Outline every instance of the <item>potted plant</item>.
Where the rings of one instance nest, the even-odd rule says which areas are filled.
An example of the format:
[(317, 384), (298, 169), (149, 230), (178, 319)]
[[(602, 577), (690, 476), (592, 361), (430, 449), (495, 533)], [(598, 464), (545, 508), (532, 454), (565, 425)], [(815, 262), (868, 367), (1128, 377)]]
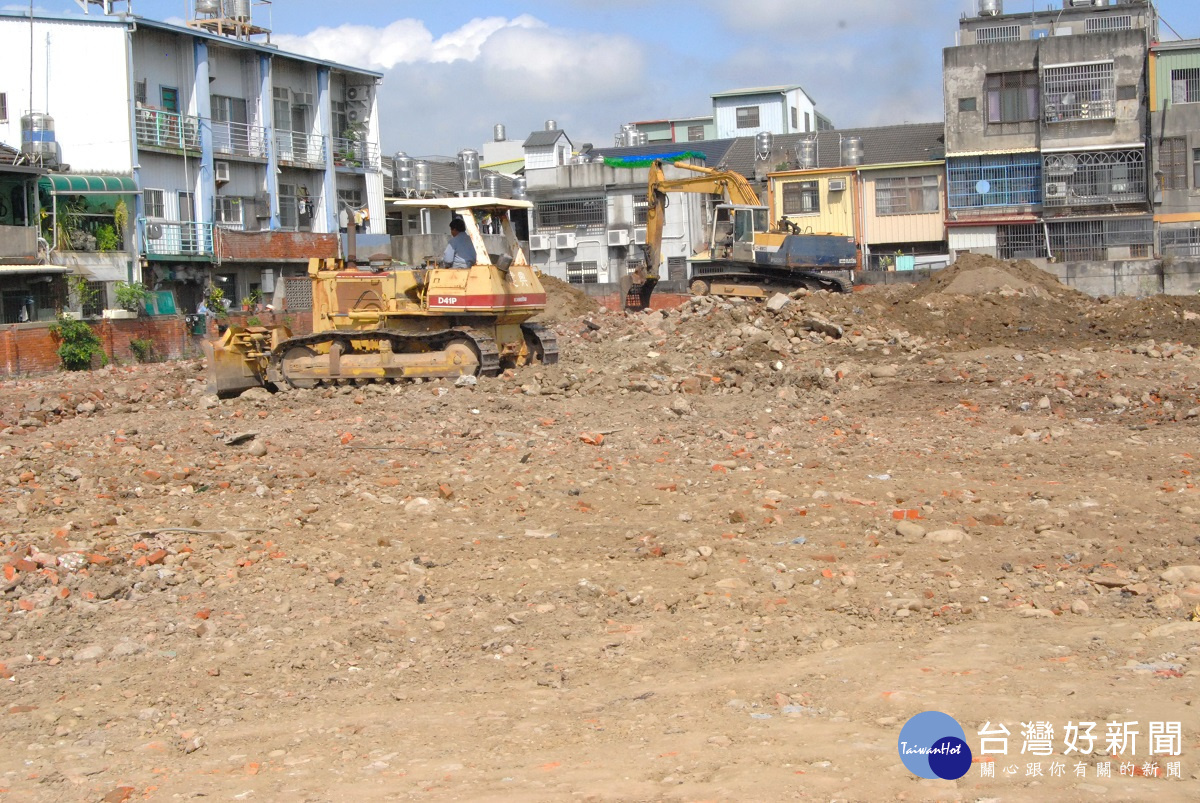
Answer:
[(252, 311), (256, 310), (262, 300), (262, 294), (261, 290), (255, 289), (250, 292), (249, 295), (242, 299), (242, 306), (244, 311)]
[(128, 283), (123, 281), (118, 281), (114, 289), (118, 305), (118, 309), (105, 310), (104, 315), (109, 318), (122, 319), (136, 318), (150, 298), (150, 293), (141, 282)]

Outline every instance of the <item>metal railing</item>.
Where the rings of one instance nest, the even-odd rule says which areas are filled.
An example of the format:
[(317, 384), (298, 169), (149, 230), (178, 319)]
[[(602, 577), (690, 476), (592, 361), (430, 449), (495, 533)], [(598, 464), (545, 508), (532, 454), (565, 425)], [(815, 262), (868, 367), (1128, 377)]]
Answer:
[(1145, 154), (1140, 150), (1122, 150), (1049, 154), (1045, 156), (1043, 170), (1045, 178), (1044, 207), (1103, 206), (1144, 203), (1147, 196)]
[(137, 108), (136, 113), (135, 132), (139, 146), (179, 150), (200, 151), (199, 118), (152, 108)]
[(166, 256), (211, 255), (213, 251), (213, 224), (193, 221), (148, 221), (144, 218), (139, 220), (142, 235), (143, 253), (148, 256)]
[(340, 167), (363, 168), (377, 171), (381, 169), (380, 150), (377, 143), (367, 142), (344, 138), (332, 138), (334, 165)]
[(267, 142), (266, 129), (260, 126), (253, 126), (245, 123), (212, 121), (213, 152), (217, 154), (259, 158), (267, 158)]
[(1038, 153), (1010, 155), (994, 155), (979, 157), (953, 157), (948, 161), (949, 205), (951, 209), (962, 209), (1030, 205), (1042, 203), (1042, 160)]
[(311, 135), (299, 132), (276, 130), (274, 139), (278, 161), (285, 164), (315, 166), (324, 166), (326, 161), (325, 154), (325, 137), (321, 135)]

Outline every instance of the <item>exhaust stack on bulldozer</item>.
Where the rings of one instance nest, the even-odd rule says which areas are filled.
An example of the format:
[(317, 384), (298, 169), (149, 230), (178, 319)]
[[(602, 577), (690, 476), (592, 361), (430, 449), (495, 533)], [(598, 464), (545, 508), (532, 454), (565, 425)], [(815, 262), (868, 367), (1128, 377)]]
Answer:
[[(529, 202), (491, 198), (450, 198), (394, 202), (399, 206), (440, 210), (442, 215), (460, 217), (478, 256), (475, 265), (465, 269), (446, 268), (431, 259), (426, 266), (360, 264), (351, 254), (346, 260), (310, 259), (308, 272), (312, 285), (312, 333), (296, 336), (286, 327), (228, 327), (216, 341), (204, 341), (210, 392), (231, 397), (253, 387), (287, 386), (301, 389), (338, 381), (497, 375), (503, 368), (557, 362), (558, 354), (554, 333), (529, 320), (546, 307), (546, 292), (517, 241), (509, 217), (510, 210), (533, 208)], [(484, 224), (501, 232), (504, 252), (490, 256), (482, 234)]]

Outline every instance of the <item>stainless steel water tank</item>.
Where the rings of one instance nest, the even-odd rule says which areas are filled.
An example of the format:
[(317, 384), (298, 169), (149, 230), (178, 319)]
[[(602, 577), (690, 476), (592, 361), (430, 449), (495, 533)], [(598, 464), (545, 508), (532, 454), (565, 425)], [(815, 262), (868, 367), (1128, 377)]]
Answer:
[(757, 134), (755, 138), (756, 148), (756, 152), (759, 158), (765, 159), (770, 155), (773, 142), (773, 137), (770, 131), (762, 131)]
[(862, 138), (857, 136), (849, 136), (842, 139), (841, 146), (841, 166), (856, 166), (862, 164), (864, 156)]
[(501, 180), (499, 175), (494, 173), (490, 173), (483, 178), (483, 195), (487, 197), (500, 197), (501, 187)]
[(818, 165), (818, 143), (816, 137), (800, 139), (796, 144), (795, 151), (798, 164), (801, 169), (815, 169)]
[(980, 17), (997, 16), (1003, 14), (1003, 0), (978, 0), (978, 13)]
[(394, 182), (395, 190), (399, 193), (406, 194), (414, 189), (414, 183), (413, 170), (414, 160), (403, 152), (397, 152), (393, 157)]
[(251, 19), (251, 0), (224, 0), (225, 17), (242, 22), (249, 22)]
[(515, 200), (525, 200), (527, 195), (527, 179), (521, 175), (513, 180), (511, 191), (512, 198)]
[(458, 157), (460, 174), (465, 188), (479, 185), (481, 179), (479, 158), (479, 154), (476, 150), (470, 149), (459, 150)]
[(416, 161), (413, 166), (414, 189), (419, 193), (428, 193), (431, 189), (431, 180), (430, 165), (424, 161)]
[(496, 124), (494, 127), (494, 142), (502, 142), (506, 141), (506, 130), (504, 124)]
[(219, 16), (221, 9), (221, 0), (196, 0), (195, 5), (195, 11), (197, 15)]
[(21, 152), (34, 163), (57, 163), (58, 147), (55, 138), (55, 131), (54, 120), (50, 115), (31, 111), (21, 117)]
[(551, 119), (545, 120), (545, 131), (554, 131), (558, 130), (558, 126), (557, 121)]

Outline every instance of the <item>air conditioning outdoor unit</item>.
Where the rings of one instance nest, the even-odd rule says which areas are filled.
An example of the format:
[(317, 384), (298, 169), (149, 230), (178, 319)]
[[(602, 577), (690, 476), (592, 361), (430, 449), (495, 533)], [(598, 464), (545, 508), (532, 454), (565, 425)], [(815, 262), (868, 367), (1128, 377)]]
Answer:
[(634, 243), (640, 245), (646, 244), (646, 228), (634, 228)]
[(214, 161), (214, 180), (219, 183), (225, 183), (231, 181), (231, 170), (230, 163), (225, 161)]
[(550, 249), (550, 238), (545, 235), (531, 235), (529, 238), (529, 246), (531, 251), (545, 251)]
[(366, 87), (352, 86), (347, 87), (345, 95), (347, 100), (353, 101), (361, 98), (365, 98), (366, 94)]
[(846, 188), (846, 179), (831, 179), (828, 184), (828, 188), (829, 192), (843, 192)]
[(607, 232), (607, 244), (611, 247), (621, 247), (629, 245), (629, 231), (623, 230), (611, 230)]
[(1060, 182), (1053, 182), (1046, 185), (1045, 196), (1048, 199), (1054, 198), (1057, 199), (1062, 199), (1067, 197), (1067, 184)]
[(558, 249), (574, 249), (576, 246), (576, 235), (572, 233), (561, 233), (556, 235), (555, 240), (555, 247)]

